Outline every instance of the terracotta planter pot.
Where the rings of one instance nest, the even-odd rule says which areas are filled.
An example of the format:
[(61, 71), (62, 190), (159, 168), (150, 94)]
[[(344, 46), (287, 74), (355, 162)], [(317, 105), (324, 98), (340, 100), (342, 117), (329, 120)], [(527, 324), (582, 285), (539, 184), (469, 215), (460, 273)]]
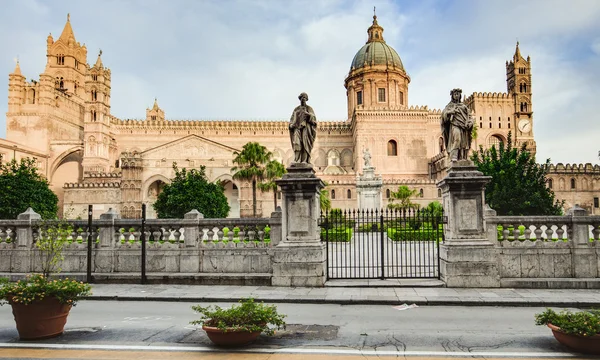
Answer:
[(546, 325), (552, 330), (553, 334), (557, 341), (566, 346), (578, 352), (590, 354), (600, 354), (600, 335), (588, 336), (581, 336), (577, 335), (567, 334), (561, 331), (560, 328), (551, 324)]
[(206, 333), (210, 340), (216, 345), (226, 347), (237, 347), (241, 346), (246, 345), (253, 342), (257, 339), (261, 332), (233, 331), (229, 331), (225, 332), (215, 327), (206, 326), (202, 326), (202, 328)]
[(52, 297), (27, 305), (10, 302), (18, 331), (21, 340), (30, 340), (48, 338), (57, 336), (63, 333), (69, 312), (72, 306), (60, 303), (57, 299)]

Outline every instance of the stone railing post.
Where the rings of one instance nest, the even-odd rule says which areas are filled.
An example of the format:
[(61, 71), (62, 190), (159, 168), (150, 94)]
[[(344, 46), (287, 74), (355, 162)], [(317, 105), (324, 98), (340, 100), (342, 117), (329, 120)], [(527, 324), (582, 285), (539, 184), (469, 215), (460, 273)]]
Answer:
[(195, 220), (195, 225), (191, 224), (186, 224), (185, 228), (184, 243), (184, 247), (188, 248), (197, 246), (197, 241), (199, 237), (199, 219), (203, 219), (204, 217), (202, 213), (195, 209), (194, 209), (184, 215), (184, 219), (192, 221)]
[(25, 273), (32, 271), (35, 263), (34, 257), (36, 253), (34, 249), (33, 228), (34, 222), (39, 223), (41, 216), (34, 211), (30, 206), (26, 211), (18, 215), (17, 218), (16, 234), (17, 238), (16, 247), (12, 252), (11, 257), (10, 268), (10, 272)]
[(196, 273), (200, 271), (202, 259), (202, 252), (198, 246), (198, 241), (203, 241), (200, 239), (201, 231), (199, 226), (200, 220), (205, 217), (198, 210), (194, 209), (184, 215), (185, 222), (184, 247), (180, 252), (179, 271), (185, 273)]
[(110, 225), (101, 227), (99, 232), (100, 242), (100, 248), (107, 247), (114, 247), (114, 235), (116, 231), (115, 226), (115, 220), (120, 218), (120, 214), (116, 212), (113, 208), (109, 208), (107, 212), (100, 215), (100, 220), (109, 220), (111, 221)]
[(500, 279), (495, 244), (489, 239), (495, 239), (492, 235), (484, 220), (485, 213), (484, 208), (485, 203), (484, 190), (491, 177), (485, 176), (468, 160), (462, 160), (452, 163), (448, 169), (448, 175), (437, 184), (441, 189), (443, 205), (448, 221), (444, 229), (445, 237), (444, 243), (440, 245), (440, 272), (441, 278), (448, 287), (500, 287)]
[(497, 212), (491, 208), (488, 204), (485, 204), (484, 209), (484, 221), (486, 232), (486, 236), (488, 241), (495, 245), (498, 245), (498, 231), (497, 233), (498, 223), (490, 219), (497, 216)]
[(276, 206), (278, 207), (271, 213), (270, 224), (270, 234), (271, 246), (277, 246), (281, 242), (282, 236), (282, 210), (280, 206)]
[(41, 215), (37, 213), (30, 207), (25, 211), (17, 216), (17, 220), (24, 220), (28, 221), (28, 225), (19, 225), (17, 228), (17, 247), (22, 248), (31, 248), (33, 245), (33, 229), (32, 222), (41, 220)]
[(572, 217), (571, 226), (571, 239), (573, 272), (573, 277), (578, 278), (594, 278), (598, 277), (598, 264), (595, 246), (590, 240), (589, 227), (590, 223), (587, 219), (587, 211), (576, 205), (567, 211), (567, 215)]
[(283, 196), (282, 203), (281, 241), (273, 248), (272, 257), (273, 270), (272, 285), (277, 286), (288, 286), (311, 287), (324, 286), (326, 279), (326, 247), (320, 240), (320, 229), (318, 225), (320, 214), (320, 202), (319, 197), (320, 191), (324, 186), (322, 180), (316, 177), (312, 165), (304, 163), (294, 163), (287, 169), (288, 173), (275, 182), (281, 187)]

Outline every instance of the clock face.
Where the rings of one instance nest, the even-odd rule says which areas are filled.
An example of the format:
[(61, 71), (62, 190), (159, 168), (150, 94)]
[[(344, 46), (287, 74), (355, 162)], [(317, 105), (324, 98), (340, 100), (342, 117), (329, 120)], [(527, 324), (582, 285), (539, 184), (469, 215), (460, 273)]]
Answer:
[(519, 121), (518, 126), (519, 130), (523, 133), (528, 133), (531, 129), (531, 124), (530, 120), (526, 119), (523, 119)]

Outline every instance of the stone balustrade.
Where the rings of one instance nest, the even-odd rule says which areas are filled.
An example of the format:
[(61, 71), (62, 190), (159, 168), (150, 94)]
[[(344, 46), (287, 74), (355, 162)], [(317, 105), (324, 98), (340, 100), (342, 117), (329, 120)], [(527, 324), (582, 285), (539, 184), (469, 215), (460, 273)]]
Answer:
[(599, 276), (600, 246), (600, 216), (588, 216), (584, 210), (575, 206), (564, 216), (495, 216), (494, 211), (488, 208), (488, 215), (485, 219), (488, 239), (495, 245), (500, 277), (500, 287), (574, 287), (600, 288)]
[[(115, 274), (141, 274), (142, 238), (146, 241), (146, 269), (147, 273), (195, 274), (190, 282), (203, 283), (201, 274), (213, 274), (212, 283), (224, 283), (214, 279), (227, 274), (227, 281), (236, 284), (261, 284), (270, 285), (272, 270), (272, 249), (281, 241), (281, 211), (275, 211), (270, 218), (206, 219), (196, 210), (189, 212), (184, 219), (146, 219), (143, 235), (141, 219), (121, 219), (116, 212), (110, 210), (93, 221), (92, 228), (88, 229), (88, 221), (74, 220), (67, 221), (73, 227), (63, 251), (64, 259), (61, 266), (63, 272), (85, 274), (87, 267), (87, 241), (90, 230), (93, 243), (92, 268), (95, 276)], [(39, 256), (35, 243), (44, 234), (49, 223), (41, 220), (38, 214), (29, 209), (19, 220), (0, 220), (0, 273), (26, 273), (40, 271)]]

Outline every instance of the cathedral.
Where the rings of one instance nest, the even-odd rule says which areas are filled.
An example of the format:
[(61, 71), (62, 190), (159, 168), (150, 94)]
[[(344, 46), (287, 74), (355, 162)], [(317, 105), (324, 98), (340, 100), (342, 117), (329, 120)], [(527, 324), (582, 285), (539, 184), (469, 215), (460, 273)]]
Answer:
[[(18, 64), (9, 76), (6, 139), (0, 139), (0, 151), (3, 161), (28, 157), (36, 159), (40, 172), (46, 176), (59, 198), (60, 211), (67, 217), (85, 214), (88, 204), (93, 204), (95, 217), (111, 208), (116, 209), (123, 218), (140, 218), (142, 204), (148, 204), (148, 217), (156, 217), (152, 205), (159, 193), (174, 175), (172, 165), (175, 161), (179, 167), (195, 168), (205, 166), (209, 181), (222, 181), (231, 209), (229, 217), (252, 216), (251, 184), (232, 179), (233, 151), (239, 151), (247, 141), (258, 141), (273, 153), (273, 157), (288, 166), (294, 157), (290, 142), (287, 118), (279, 121), (209, 120), (196, 121), (169, 119), (156, 100), (143, 119), (122, 119), (111, 113), (111, 70), (103, 63), (101, 51), (92, 66), (88, 63), (87, 48), (77, 41), (68, 16), (60, 37), (47, 36), (47, 65), (38, 80), (27, 81)], [(318, 122), (317, 135), (311, 159), (318, 177), (326, 181), (333, 208), (353, 209), (357, 207), (357, 177), (363, 173), (363, 153), (367, 150), (371, 156), (370, 163), (382, 180), (381, 205), (386, 206), (391, 193), (403, 184), (417, 191), (415, 202), (423, 205), (442, 199), (436, 184), (445, 174), (447, 162), (440, 125), (441, 110), (410, 104), (409, 84), (411, 80), (397, 52), (385, 42), (383, 29), (374, 15), (372, 24), (367, 30), (367, 40), (352, 59), (344, 84), (347, 96), (347, 114), (338, 121)], [(506, 63), (506, 93), (475, 92), (463, 98), (472, 111), (477, 132), (472, 148), (486, 147), (506, 141), (509, 131), (517, 144), (525, 143), (535, 153), (532, 93), (531, 58), (522, 56), (518, 42), (515, 53)], [(598, 190), (600, 186), (600, 166), (559, 164), (551, 166), (548, 184), (565, 203), (566, 208), (579, 204), (591, 213), (598, 213)], [(258, 192), (258, 216), (268, 216), (274, 209), (273, 194)]]

